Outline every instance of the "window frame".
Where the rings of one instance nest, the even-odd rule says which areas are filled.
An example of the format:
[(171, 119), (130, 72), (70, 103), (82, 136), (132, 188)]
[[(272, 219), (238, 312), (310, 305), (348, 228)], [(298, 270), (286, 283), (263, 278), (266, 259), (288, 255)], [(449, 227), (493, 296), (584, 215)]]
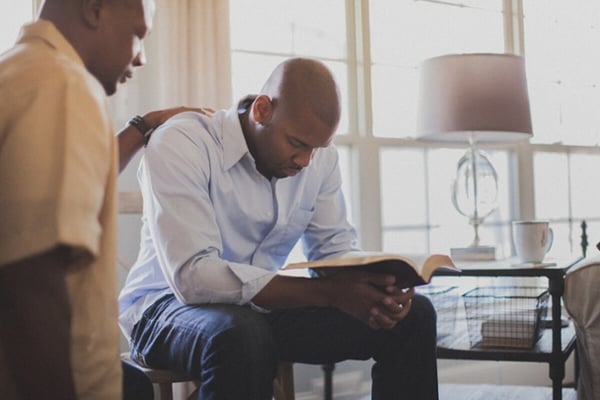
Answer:
[[(371, 74), (369, 0), (345, 0), (346, 15), (347, 55), (346, 59), (348, 75), (348, 133), (341, 135), (336, 135), (333, 142), (338, 146), (346, 146), (350, 149), (352, 176), (350, 197), (354, 214), (352, 218), (359, 234), (361, 245), (364, 249), (382, 250), (383, 234), (381, 204), (381, 181), (372, 177), (380, 177), (380, 149), (393, 147), (404, 148), (409, 147), (421, 149), (425, 152), (434, 148), (454, 147), (467, 148), (462, 144), (444, 144), (428, 143), (408, 138), (376, 137), (372, 130), (373, 124), (371, 88)], [(511, 216), (503, 223), (509, 226), (511, 219), (535, 219), (535, 210), (533, 158), (536, 151), (549, 151), (575, 154), (579, 151), (592, 152), (600, 154), (600, 150), (581, 146), (534, 144), (482, 144), (481, 149), (506, 149), (509, 153), (510, 175), (509, 179)], [(524, 55), (524, 24), (522, 0), (503, 0), (504, 52), (520, 55)], [(429, 236), (431, 225), (430, 221), (425, 221), (423, 227)], [(336, 58), (328, 61), (341, 61)], [(232, 53), (238, 51), (232, 48)]]

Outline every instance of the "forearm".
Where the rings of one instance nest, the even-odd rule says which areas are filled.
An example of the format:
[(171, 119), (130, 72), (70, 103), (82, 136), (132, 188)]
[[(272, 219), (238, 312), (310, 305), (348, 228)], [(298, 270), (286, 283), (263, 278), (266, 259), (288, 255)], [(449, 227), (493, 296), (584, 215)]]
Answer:
[(134, 156), (144, 145), (144, 137), (138, 129), (133, 126), (129, 125), (121, 130), (117, 135), (119, 154), (119, 172), (122, 172)]
[(374, 329), (391, 329), (395, 324), (406, 316), (409, 311), (412, 292), (402, 292), (394, 287), (395, 279), (393, 275), (374, 273), (369, 273), (362, 271), (343, 271), (328, 276), (315, 279), (277, 276), (270, 281), (252, 300), (255, 305), (268, 309), (277, 309), (307, 306), (328, 307), (334, 307), (364, 322)]
[[(168, 119), (173, 114), (160, 111), (155, 111), (146, 114), (142, 117), (136, 116), (129, 121), (127, 126), (120, 131), (117, 135), (119, 150), (119, 172), (122, 172), (137, 152), (148, 142), (150, 133)], [(134, 118), (138, 118), (139, 123), (134, 123)]]
[(63, 248), (58, 248), (44, 254), (2, 267), (0, 271), (0, 340), (4, 351), (4, 355), (17, 389), (22, 398), (71, 399), (76, 398), (72, 376), (70, 343), (71, 325), (71, 311), (65, 279), (67, 260), (67, 251)]
[(332, 300), (328, 288), (330, 284), (329, 280), (325, 279), (315, 279), (277, 275), (259, 292), (253, 298), (253, 303), (267, 309), (278, 309), (308, 306), (314, 306), (323, 307), (332, 305)]

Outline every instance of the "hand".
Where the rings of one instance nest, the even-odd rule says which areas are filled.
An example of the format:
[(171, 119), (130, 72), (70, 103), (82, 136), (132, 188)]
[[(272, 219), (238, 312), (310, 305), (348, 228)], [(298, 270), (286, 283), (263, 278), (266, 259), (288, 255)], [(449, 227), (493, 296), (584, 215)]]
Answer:
[[(322, 279), (328, 282), (327, 292), (330, 299), (330, 304), (344, 312), (364, 322), (374, 329), (390, 329), (405, 316), (410, 307), (409, 300), (412, 296), (411, 292), (403, 293), (395, 285), (395, 277), (391, 275), (372, 273), (362, 270), (343, 270)], [(398, 304), (403, 305), (401, 310)]]
[(405, 318), (410, 311), (414, 294), (414, 288), (406, 289), (402, 289), (395, 285), (391, 285), (384, 288), (384, 290), (388, 295), (384, 297), (381, 303), (377, 306), (372, 308), (370, 313), (369, 324), (373, 329), (383, 328), (384, 329), (392, 329), (397, 323)]
[(162, 124), (170, 118), (178, 113), (190, 111), (200, 113), (204, 115), (211, 116), (214, 114), (215, 110), (211, 108), (207, 107), (190, 107), (181, 106), (177, 107), (149, 112), (143, 116), (144, 121), (151, 127), (154, 129)]

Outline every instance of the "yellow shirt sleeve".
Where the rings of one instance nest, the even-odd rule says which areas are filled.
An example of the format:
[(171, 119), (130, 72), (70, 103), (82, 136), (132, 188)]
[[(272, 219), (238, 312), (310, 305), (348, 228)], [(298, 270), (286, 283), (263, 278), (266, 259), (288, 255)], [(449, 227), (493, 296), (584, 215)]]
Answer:
[[(6, 93), (11, 103), (5, 110), (7, 123), (1, 133), (0, 184), (3, 192), (0, 197), (0, 265), (42, 252), (60, 244), (84, 251), (93, 256), (98, 254), (101, 229), (99, 218), (110, 170), (112, 130), (105, 114), (106, 106), (103, 91), (98, 91), (99, 85), (75, 69), (47, 68), (41, 75), (30, 79), (26, 82), (13, 82)], [(66, 75), (52, 78), (44, 75), (53, 73)]]

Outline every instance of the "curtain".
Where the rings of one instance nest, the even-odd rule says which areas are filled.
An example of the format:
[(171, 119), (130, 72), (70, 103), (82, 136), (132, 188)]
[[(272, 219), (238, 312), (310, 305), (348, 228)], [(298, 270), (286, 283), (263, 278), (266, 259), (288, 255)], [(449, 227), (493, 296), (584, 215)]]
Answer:
[[(154, 26), (144, 42), (147, 62), (145, 66), (134, 69), (134, 77), (124, 85), (120, 85), (115, 95), (111, 96), (109, 101), (113, 123), (116, 131), (121, 130), (132, 116), (159, 109), (183, 105), (221, 108), (230, 107), (232, 97), (229, 34), (229, 2), (225, 0), (156, 0), (156, 13), (154, 19)], [(133, 190), (138, 188), (135, 172), (142, 150), (119, 177), (119, 186), (121, 190)]]
[(134, 78), (118, 89), (117, 94), (110, 98), (114, 124), (117, 130), (126, 124), (131, 116), (157, 109), (183, 105), (219, 108), (228, 107), (231, 101), (231, 69), (230, 62), (228, 1), (218, 0), (156, 0), (156, 11), (153, 28), (145, 42), (147, 65), (134, 71)]

